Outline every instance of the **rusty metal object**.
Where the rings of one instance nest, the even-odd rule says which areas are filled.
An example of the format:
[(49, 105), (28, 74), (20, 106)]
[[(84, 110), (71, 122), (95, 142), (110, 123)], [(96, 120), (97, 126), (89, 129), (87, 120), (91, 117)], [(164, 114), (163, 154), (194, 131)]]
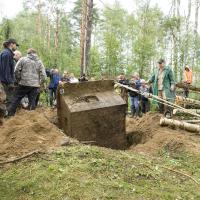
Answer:
[(64, 131), (67, 135), (77, 139), (81, 141), (95, 141), (98, 145), (107, 147), (111, 148), (122, 149), (126, 148), (125, 125), (125, 117), (126, 103), (119, 95), (115, 94), (114, 89), (114, 81), (110, 80), (106, 80), (102, 81), (97, 81), (78, 83), (71, 84), (67, 83), (62, 87), (60, 86), (58, 89), (57, 104), (58, 102), (58, 118), (60, 126)]

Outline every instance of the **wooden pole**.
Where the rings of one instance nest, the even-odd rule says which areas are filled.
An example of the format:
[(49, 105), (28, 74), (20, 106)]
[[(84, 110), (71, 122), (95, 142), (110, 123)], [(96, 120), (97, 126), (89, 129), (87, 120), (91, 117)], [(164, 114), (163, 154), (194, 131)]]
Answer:
[(186, 130), (190, 132), (194, 132), (200, 134), (200, 125), (196, 125), (188, 123), (181, 121), (164, 118), (161, 118), (160, 121), (160, 125), (163, 126), (169, 126), (176, 127), (181, 129)]

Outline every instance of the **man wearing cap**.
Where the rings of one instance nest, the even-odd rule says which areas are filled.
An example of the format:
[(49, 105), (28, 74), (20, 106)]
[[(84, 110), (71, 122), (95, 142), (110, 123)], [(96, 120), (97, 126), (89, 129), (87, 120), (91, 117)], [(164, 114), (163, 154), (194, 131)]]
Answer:
[[(174, 76), (173, 72), (171, 68), (165, 65), (165, 61), (164, 59), (160, 59), (158, 62), (158, 68), (155, 73), (152, 77), (149, 82), (152, 83), (153, 83), (153, 94), (156, 95), (161, 98), (170, 102), (174, 102), (175, 98), (175, 83)], [(165, 114), (165, 117), (168, 113), (170, 118), (171, 116), (171, 110), (168, 106), (162, 105), (164, 104), (159, 103), (159, 108), (160, 112)]]
[(193, 83), (192, 82), (193, 76), (192, 71), (188, 65), (185, 66), (184, 75), (184, 96), (187, 98), (189, 95), (189, 85)]
[(14, 53), (13, 53), (17, 48), (18, 45), (15, 39), (9, 39), (3, 43), (4, 50), (0, 53), (0, 81), (4, 88), (6, 95), (6, 107), (8, 108), (10, 105), (12, 101), (14, 86), (14, 61), (13, 56), (14, 58)]

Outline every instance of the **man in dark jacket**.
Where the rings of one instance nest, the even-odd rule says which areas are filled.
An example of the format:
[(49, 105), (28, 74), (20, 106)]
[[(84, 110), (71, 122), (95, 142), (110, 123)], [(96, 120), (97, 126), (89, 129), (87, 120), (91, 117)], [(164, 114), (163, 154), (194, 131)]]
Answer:
[(28, 53), (26, 57), (22, 57), (17, 63), (15, 71), (15, 77), (17, 82), (19, 86), (17, 88), (10, 108), (8, 114), (9, 116), (13, 116), (15, 114), (16, 110), (22, 99), (23, 98), (27, 95), (29, 100), (29, 105), (28, 109), (30, 110), (34, 110), (36, 106), (35, 104), (36, 102), (36, 98), (38, 94), (38, 90), (43, 82), (45, 81), (46, 77), (45, 69), (42, 62), (38, 57), (35, 50), (33, 49), (29, 49), (27, 53)]
[(4, 48), (0, 55), (0, 81), (4, 88), (6, 95), (6, 104), (7, 108), (9, 107), (12, 101), (14, 88), (14, 61), (13, 59), (14, 53), (12, 52), (16, 50), (18, 45), (15, 39), (9, 39), (3, 43)]
[[(139, 117), (140, 112), (140, 108), (139, 95), (138, 93), (130, 90), (129, 92), (131, 107), (131, 113), (132, 117), (137, 117), (135, 118)], [(134, 89), (138, 90), (139, 91), (141, 84), (140, 80), (139, 75), (138, 73), (134, 73), (130, 82), (130, 86)]]
[(56, 99), (57, 93), (57, 88), (59, 84), (60, 80), (61, 82), (61, 77), (59, 73), (58, 69), (52, 69), (50, 75), (50, 81), (49, 88), (50, 102), (50, 106), (53, 106)]

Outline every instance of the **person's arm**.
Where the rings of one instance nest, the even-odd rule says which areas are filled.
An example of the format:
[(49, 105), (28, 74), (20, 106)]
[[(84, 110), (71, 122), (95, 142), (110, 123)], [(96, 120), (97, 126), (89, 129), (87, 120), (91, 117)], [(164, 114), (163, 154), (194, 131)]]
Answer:
[(40, 62), (40, 76), (39, 74), (40, 80), (40, 84), (43, 84), (45, 81), (47, 77), (46, 73), (45, 68), (42, 62)]
[(148, 83), (154, 83), (155, 79), (155, 74), (149, 79)]
[(21, 79), (21, 73), (23, 65), (23, 59), (21, 58), (17, 63), (15, 68), (15, 72), (14, 72), (16, 81), (18, 84)]
[(169, 69), (169, 73), (168, 77), (169, 75), (170, 85), (170, 90), (173, 91), (175, 90), (175, 81), (174, 74), (172, 70), (173, 69)]

